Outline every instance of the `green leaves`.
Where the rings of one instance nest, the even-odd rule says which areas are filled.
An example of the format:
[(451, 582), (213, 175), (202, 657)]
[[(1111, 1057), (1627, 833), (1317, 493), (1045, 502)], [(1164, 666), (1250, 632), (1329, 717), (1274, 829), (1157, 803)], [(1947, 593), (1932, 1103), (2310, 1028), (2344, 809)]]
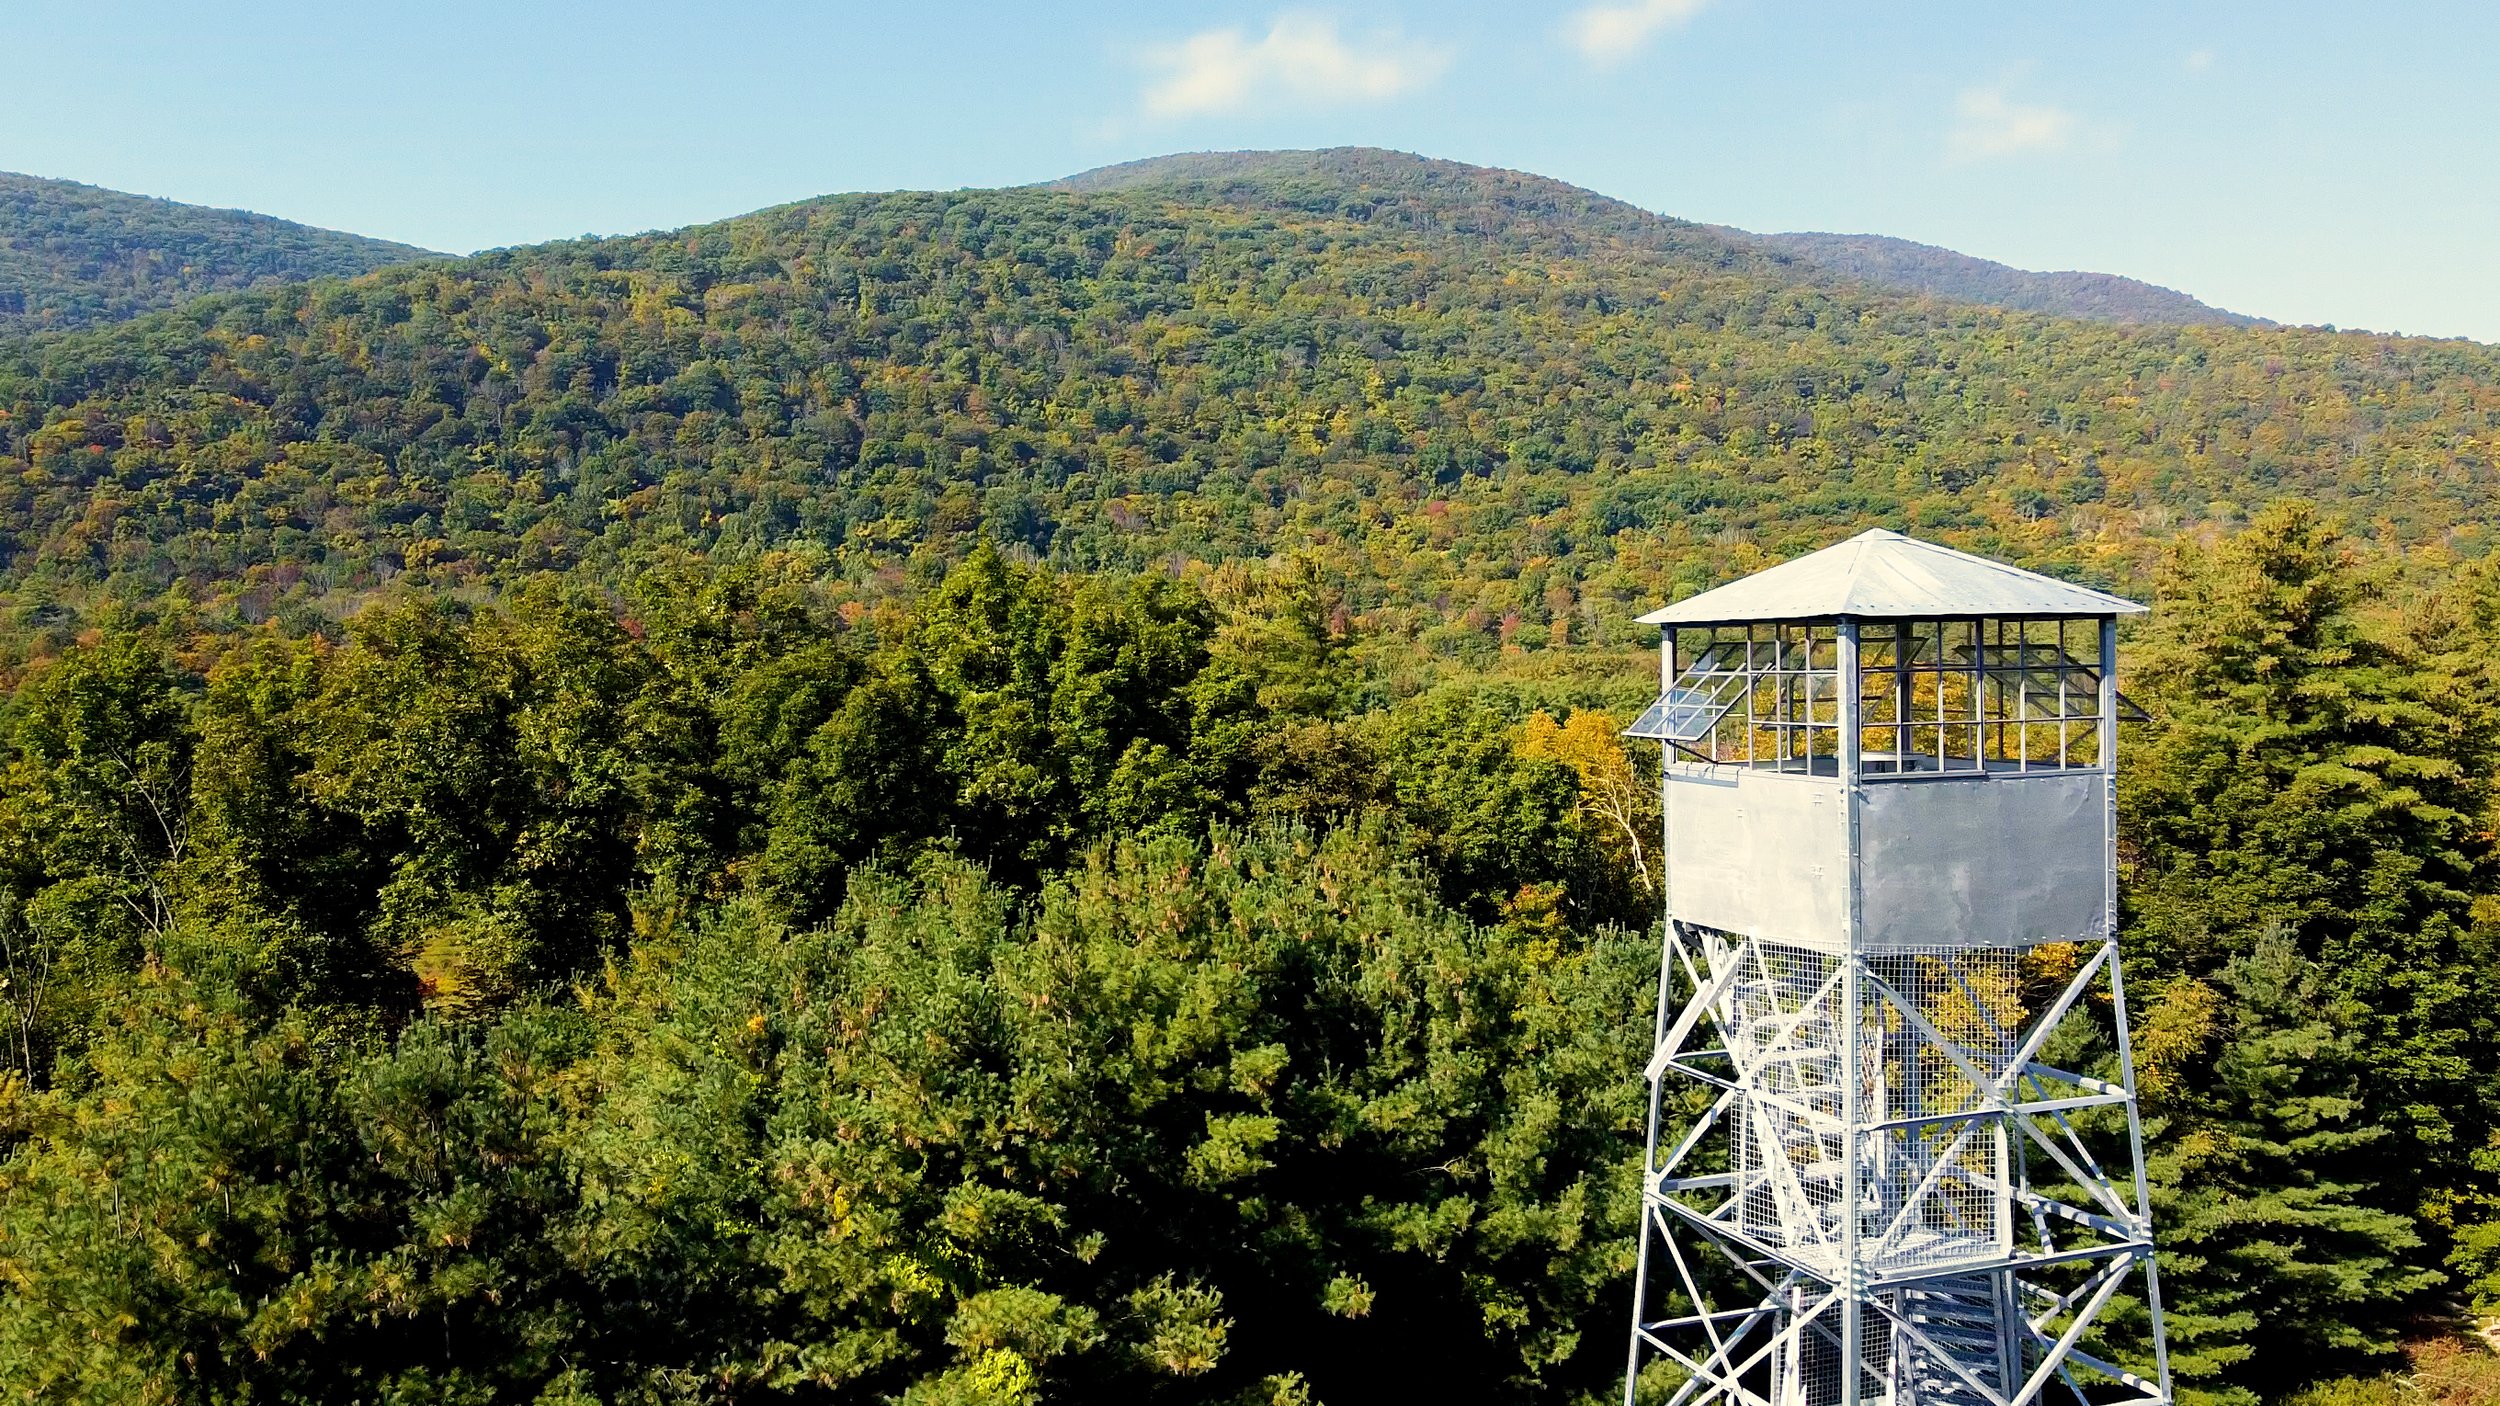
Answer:
[(774, 792), (763, 876), (768, 889), (802, 920), (830, 914), (850, 865), (940, 837), (1025, 885), (1063, 864), (1082, 845), (1106, 834), (1198, 834), (1210, 819), (1237, 817), (1261, 725), (1244, 687), (1209, 654), (1214, 612), (1202, 596), (1174, 582), (1078, 583), (1009, 562), (984, 548), (953, 572), (867, 661), (865, 678), (810, 738)]
[(1168, 1274), (1128, 1294), (1127, 1306), (1141, 1333), (1134, 1352), (1153, 1369), (1179, 1377), (1201, 1376), (1213, 1370), (1223, 1359), (1232, 1323), (1222, 1315), (1222, 1295), (1197, 1284), (1177, 1284)]
[[(37, 673), (8, 704), (0, 795), (0, 957), (55, 962), (18, 1049), (38, 1078), (0, 1085), (0, 1387), (131, 1400), (768, 1401), (840, 1396), (928, 1402), (1568, 1399), (1616, 1373), (1657, 949), (1607, 916), (1645, 921), (1635, 769), (1593, 709), (1556, 724), (1522, 689), (1445, 686), (1374, 711), (1330, 610), (1287, 629), (1281, 665), (1193, 586), (1066, 576), (979, 551), (878, 613), (831, 613), (791, 562), (655, 572), (625, 614), (546, 584), (485, 610), (411, 599), (357, 618), (338, 643), (264, 637), (189, 672), (144, 641), (119, 636)], [(2313, 516), (2288, 508), (2179, 573), (2136, 678), (2161, 719), (2131, 743), (2122, 814), (2136, 1039), (2180, 1378), (2193, 1396), (2234, 1403), (2381, 1356), (2448, 1271), (2473, 1294), (2492, 1277), (2496, 902), (2489, 855), (2500, 694), (2475, 622), (2500, 620), (2499, 576), (2385, 619)], [(2105, 1011), (2081, 1010), (2056, 1035), (2059, 1067), (2112, 1069)]]
[(276, 1281), (269, 1300), (293, 1336), (342, 1334), (370, 1302), (332, 1285), (404, 1284), (386, 1301), (419, 1318), (492, 1296), (557, 1353), (437, 1360), (416, 1340), (364, 1347), (367, 1372), (536, 1371), (549, 1390), (661, 1391), (685, 1365), (768, 1394), (836, 1384), (924, 1401), (1016, 1401), (1110, 1394), (1193, 1401), (1371, 1391), (1395, 1344), (1421, 1329), (1444, 1344), (1426, 1375), (1532, 1396), (1570, 1360), (1583, 1314), (1609, 1318), (1624, 1228), (1597, 1216), (1591, 1174), (1636, 1124), (1630, 1048), (1593, 1045), (1650, 980), (1629, 957), (1599, 976), (1576, 956), (1524, 958), (1519, 937), (1457, 921), (1376, 834), (1352, 830), (1324, 842), (1294, 833), (1097, 850), (1021, 917), (1011, 896), (959, 861), (934, 860), (911, 879), (865, 870), (831, 926), (794, 932), (746, 905), (699, 920), (673, 955), (644, 955), (565, 1028), (598, 1034), (552, 1082), (529, 1073), (550, 1045), (525, 1010), (507, 1015), (484, 1046), (427, 1024), (338, 1077), (363, 1152), (325, 1177), (363, 1188), (378, 1238)]
[(1358, 1319), (1369, 1315), (1377, 1296), (1368, 1284), (1358, 1277), (1340, 1274), (1330, 1279), (1322, 1293), (1322, 1306), (1329, 1313), (1351, 1319)]
[(2371, 585), (2315, 509), (2292, 502), (2262, 512), (2244, 535), (2175, 562), (2130, 676), (2160, 721), (2127, 748), (2120, 801), (2129, 976), (2155, 993), (2139, 1017), (2140, 1070), (2154, 1134), (2157, 1213), (2182, 1374), (2200, 1390), (2231, 1400), (2277, 1393), (2315, 1373), (2362, 1368), (2387, 1355), (2441, 1276), (2439, 1238), (2495, 1184), (2470, 1156), (2500, 1122), (2489, 1071), (2500, 1049), (2489, 1013), (2500, 988), (2480, 946), (2474, 898), (2495, 883), (2488, 823), (2500, 761), (2480, 693), (2488, 638), (2473, 639), (2472, 609), (2423, 612), (2401, 626), (2367, 617)]
[(2164, 1061), (2145, 1091), (2154, 1119), (2155, 1214), (2179, 1371), (2201, 1400), (2266, 1399), (2319, 1374), (2390, 1356), (2423, 1294), (2442, 1278), (2423, 1264), (2415, 1220), (2388, 1204), (2390, 1132), (2362, 1097), (2369, 1068), (2354, 1002), (2328, 993), (2329, 978), (2280, 933), (2262, 938), (2218, 973), (2215, 990), (2190, 981), (2165, 994), (2148, 1019)]
[(0, 1315), (0, 1379), (79, 1400), (348, 1400), (379, 1389), (415, 1359), (434, 1383), (489, 1391), (492, 1383), (545, 1378), (567, 1309), (544, 1294), (549, 1264), (535, 1224), (552, 1208), (541, 1117), (546, 1060), (570, 1058), (563, 1016), (517, 1016), (482, 1045), (428, 1026), (410, 1032), (397, 1053), (358, 1058), (298, 1016), (265, 1024), (229, 992), (173, 978), (145, 982), (89, 1057), (82, 1088), (40, 1096), (0, 1197), (0, 1272), (13, 1288)]
[(0, 1006), (8, 1016), (0, 1036), (7, 1064), (25, 1081), (46, 1079), (59, 1052), (80, 1048), (101, 1019), (111, 986), (161, 950), (179, 900), (195, 829), (189, 797), (196, 751), (191, 698), (154, 639), (125, 635), (78, 653), (39, 674), (10, 696), (0, 716)]

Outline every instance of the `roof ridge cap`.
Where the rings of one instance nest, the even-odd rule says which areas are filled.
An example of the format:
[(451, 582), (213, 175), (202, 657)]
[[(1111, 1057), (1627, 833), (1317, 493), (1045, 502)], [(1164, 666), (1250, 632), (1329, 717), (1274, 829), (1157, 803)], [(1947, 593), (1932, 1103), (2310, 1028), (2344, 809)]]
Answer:
[(1843, 604), (1855, 601), (1861, 582), (1862, 574), (1871, 557), (1870, 548), (1875, 545), (1874, 534), (1886, 530), (1877, 527), (1850, 540), (1850, 545), (1855, 547), (1843, 584), (1842, 597)]

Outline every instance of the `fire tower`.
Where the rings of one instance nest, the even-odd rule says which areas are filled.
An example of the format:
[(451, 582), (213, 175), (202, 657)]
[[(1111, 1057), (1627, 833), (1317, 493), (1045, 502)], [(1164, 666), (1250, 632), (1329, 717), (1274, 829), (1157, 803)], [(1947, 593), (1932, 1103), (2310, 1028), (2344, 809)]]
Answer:
[[(1662, 696), (1629, 731), (1664, 743), (1666, 911), (1627, 1406), (1644, 1365), (1663, 1358), (1681, 1370), (1668, 1406), (2075, 1406), (2169, 1406), (2171, 1398), (2117, 941), (2113, 792), (2116, 757), (2116, 618), (2142, 605), (1887, 531), (1874, 531), (1642, 617), (1662, 627)], [(2114, 1026), (2115, 1081), (2053, 1063), (2068, 1021)], [(2132, 1369), (2095, 1354), (2095, 1325), (2125, 1291), (2151, 1358)], [(1662, 1128), (1669, 1079), (1696, 1081), (1709, 1101), (1686, 1126)]]

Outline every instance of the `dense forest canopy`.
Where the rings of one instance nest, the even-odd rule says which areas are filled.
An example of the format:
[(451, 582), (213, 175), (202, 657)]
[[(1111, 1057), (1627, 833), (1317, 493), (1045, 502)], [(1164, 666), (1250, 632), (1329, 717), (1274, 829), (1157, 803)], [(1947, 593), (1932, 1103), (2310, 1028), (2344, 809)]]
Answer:
[[(0, 340), (0, 1010), (0, 1392), (34, 1402), (1199, 1403), (1618, 1400), (1657, 959), (1656, 764), (1618, 731), (1655, 686), (1636, 609), (1880, 522), (2139, 592), (2120, 811), (2126, 954), (2175, 1359), (2188, 1406), (2472, 1406), (2500, 1385), (2455, 1330), (2500, 1299), (2500, 565), (2486, 559), (2500, 379), (2491, 348), (2278, 329), (2126, 328), (1882, 296), (1690, 226), (1527, 176), (1343, 151), (1100, 174), (1069, 189), (841, 197), (664, 236), (564, 244), (211, 298), (110, 328)], [(2115, 1069), (2109, 1010), (2082, 1007), (2051, 1042), (2060, 1068)], [(2138, 1352), (2144, 1306), (2119, 1304), (2094, 1351)]]
[(0, 345), (0, 576), (26, 649), (71, 637), (90, 610), (170, 592), (241, 619), (337, 612), (386, 582), (497, 587), (544, 569), (619, 580), (664, 548), (740, 556), (806, 542), (866, 593), (924, 544), (1001, 539), (1068, 567), (1125, 569), (1315, 553), (1366, 631), (1454, 659), (1584, 639), (1628, 644), (1639, 607), (1878, 521), (2033, 565), (2142, 585), (2162, 542), (2300, 491), (2390, 547), (2480, 556), (2500, 425), (2500, 353), (2479, 345), (2292, 330), (2114, 327), (1877, 295), (1685, 224), (1534, 177), (1358, 152), (1177, 185), (834, 197), (662, 236), (558, 244), (221, 298), (103, 330)]
[(388, 265), (438, 256), (410, 246), (312, 227), (243, 211), (213, 209), (0, 171), (0, 335), (119, 321), (210, 293), (325, 277), (349, 277)]
[[(1419, 1388), (1465, 1400), (1603, 1400), (1619, 1372), (1656, 950), (1641, 842), (1660, 821), (1645, 766), (1568, 677), (1445, 684), (1414, 695), (1362, 664), (1326, 591), (1307, 575), (1230, 609), (1165, 574), (1060, 574), (986, 548), (870, 611), (790, 553), (650, 572), (619, 598), (541, 576), (487, 608), (413, 594), (369, 605), (340, 634), (113, 627), (33, 670), (0, 713), (0, 943), (11, 1022), (0, 1096), (0, 1383), (47, 1399), (369, 1401), (1349, 1401)], [(2129, 958), (2176, 1364), (2198, 1406), (2371, 1393), (2424, 1323), (2500, 1295), (2500, 887), (2489, 838), (2500, 790), (2500, 679), (2482, 642), (2500, 611), (2500, 577), (2481, 567), (2398, 611), (2314, 511), (2294, 504), (2164, 568), (2122, 798)], [(2114, 1069), (2107, 1010), (2080, 1010), (2056, 1035), (2060, 1067)], [(2121, 1304), (2097, 1351), (2140, 1350), (2143, 1313)]]

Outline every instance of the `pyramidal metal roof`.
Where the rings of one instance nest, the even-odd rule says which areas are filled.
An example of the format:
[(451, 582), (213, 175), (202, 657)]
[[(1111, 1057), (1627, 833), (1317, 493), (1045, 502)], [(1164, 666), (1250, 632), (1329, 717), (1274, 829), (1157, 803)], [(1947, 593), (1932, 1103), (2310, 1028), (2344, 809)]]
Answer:
[(2138, 603), (1884, 529), (1877, 529), (1643, 615), (1641, 623), (1678, 625), (1844, 618), (1870, 619), (1969, 616), (2095, 616), (2143, 613), (2148, 608)]

